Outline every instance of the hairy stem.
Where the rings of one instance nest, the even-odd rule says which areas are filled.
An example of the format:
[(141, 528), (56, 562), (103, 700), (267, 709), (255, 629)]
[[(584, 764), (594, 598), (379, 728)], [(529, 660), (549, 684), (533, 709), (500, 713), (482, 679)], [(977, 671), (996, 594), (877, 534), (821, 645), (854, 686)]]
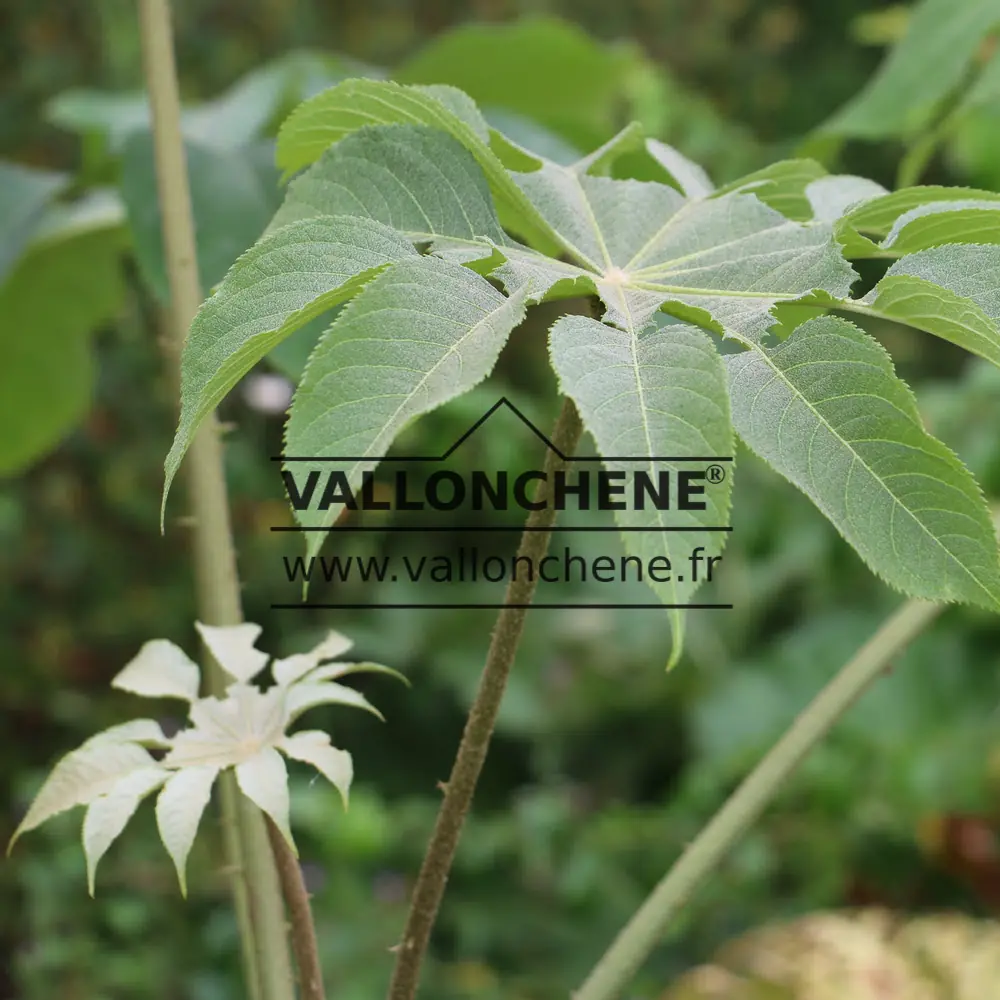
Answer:
[[(498, 615), (477, 692), (468, 717), (438, 815), (415, 886), (403, 938), (398, 947), (396, 962), (388, 994), (390, 1000), (412, 1000), (418, 990), (420, 969), (452, 865), (461, 831), (485, 760), (506, 684), (521, 638), (529, 604), (533, 598), (537, 582), (531, 574), (511, 577), (505, 596), (505, 606)], [(579, 415), (571, 400), (565, 399), (550, 440), (555, 448), (548, 450), (545, 462), (546, 479), (536, 495), (536, 502), (545, 501), (554, 473), (567, 467), (563, 456), (573, 455), (583, 429)], [(534, 567), (548, 550), (556, 512), (547, 504), (529, 514), (517, 555), (526, 557)]]
[(889, 665), (891, 660), (941, 612), (943, 605), (912, 599), (892, 615), (810, 704), (692, 842), (610, 946), (572, 1000), (610, 1000), (619, 995), (654, 947), (679, 909), (765, 809), (803, 758), (829, 731), (851, 705)]
[[(187, 331), (201, 301), (201, 295), (180, 114), (169, 0), (140, 0), (139, 15), (145, 75), (151, 103), (157, 179), (166, 262), (171, 294), (169, 350), (176, 370)], [(237, 791), (232, 773), (220, 775), (226, 866), (232, 876), (235, 907), (239, 926), (247, 985), (252, 1000), (295, 1000), (283, 905), (277, 872), (260, 811)], [(202, 425), (190, 449), (187, 470), (198, 609), (203, 623), (228, 626), (242, 621), (242, 608), (218, 425), (212, 414)], [(206, 656), (209, 687), (213, 694), (223, 693), (226, 681), (219, 667)]]
[(292, 943), (299, 975), (301, 1000), (325, 1000), (325, 996), (316, 935), (309, 900), (309, 896), (298, 860), (282, 834), (270, 818), (265, 818), (270, 843), (276, 862), (282, 889), (290, 918)]

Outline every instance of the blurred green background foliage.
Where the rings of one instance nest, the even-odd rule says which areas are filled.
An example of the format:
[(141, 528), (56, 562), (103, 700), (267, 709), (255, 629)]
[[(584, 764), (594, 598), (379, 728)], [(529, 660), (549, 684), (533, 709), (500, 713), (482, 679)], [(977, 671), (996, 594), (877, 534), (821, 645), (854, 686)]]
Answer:
[[(6, 837), (51, 762), (95, 730), (129, 716), (137, 706), (107, 683), (148, 637), (168, 637), (193, 651), (194, 602), (179, 499), (173, 498), (166, 538), (157, 530), (162, 464), (173, 430), (176, 394), (159, 349), (167, 300), (134, 10), (127, 0), (74, 4), (7, 0), (0, 18), (0, 349), (15, 360), (0, 377), (0, 701)], [(691, 613), (685, 660), (667, 677), (665, 611), (534, 610), (436, 935), (425, 994), (443, 1000), (542, 1000), (566, 995), (669, 864), (800, 708), (898, 604), (803, 497), (742, 450), (737, 456), (734, 530), (714, 594), (734, 611)], [(261, 231), (282, 198), (270, 144), (278, 121), (298, 100), (347, 75), (458, 84), (512, 137), (557, 158), (585, 153), (634, 117), (725, 181), (801, 149), (890, 185), (910, 135), (814, 132), (863, 87), (905, 28), (906, 11), (853, 0), (575, 3), (225, 0), (176, 0), (175, 19), (202, 278), (207, 291)], [(916, 911), (953, 906), (979, 916), (1000, 913), (1000, 862), (962, 853), (963, 829), (997, 830), (1000, 623), (983, 612), (951, 608), (805, 764), (768, 814), (687, 909), (631, 994), (649, 998), (732, 935), (771, 918), (853, 903), (883, 903)], [(289, 538), (268, 529), (289, 519), (271, 455), (281, 448), (282, 404), (322, 326), (294, 336), (226, 401), (227, 457), (247, 616), (265, 627), (265, 648), (286, 654), (332, 626), (354, 637), (361, 654), (398, 667), (414, 682), (410, 691), (378, 678), (361, 681), (389, 722), (332, 710), (316, 717), (358, 761), (351, 809), (345, 815), (332, 792), (296, 773), (292, 812), (314, 900), (329, 994), (343, 1000), (380, 997), (408, 895), (488, 643), (491, 612), (378, 610), (379, 589), (339, 587), (337, 601), (373, 601), (371, 610), (303, 615), (270, 611)], [(75, 814), (30, 836), (0, 869), (0, 996), (30, 1000), (235, 1000), (240, 994), (236, 932), (222, 876), (207, 874), (183, 904), (147, 808), (102, 865), (96, 901), (88, 899)], [(871, 326), (916, 390), (929, 428), (959, 452), (991, 496), (1000, 496), (1000, 372), (946, 344), (888, 324)], [(555, 389), (544, 363), (546, 307), (538, 307), (514, 337), (489, 383), (410, 428), (396, 451), (439, 454), (502, 393), (543, 427), (555, 414)], [(1000, 94), (993, 94), (949, 130), (927, 165), (925, 181), (1000, 188)], [(514, 468), (534, 463), (538, 443), (515, 419), (492, 420), (465, 461)], [(408, 551), (401, 535), (347, 541), (344, 551)], [(209, 874), (218, 864), (213, 829), (191, 861)], [(572, 599), (596, 598), (583, 584)]]

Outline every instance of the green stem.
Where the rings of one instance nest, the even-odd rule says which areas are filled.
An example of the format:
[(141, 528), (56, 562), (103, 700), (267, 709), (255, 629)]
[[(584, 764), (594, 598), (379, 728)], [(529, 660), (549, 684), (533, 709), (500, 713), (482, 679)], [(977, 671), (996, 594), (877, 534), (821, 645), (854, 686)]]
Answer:
[(777, 795), (794, 769), (877, 677), (889, 666), (891, 660), (941, 612), (943, 605), (912, 599), (891, 616), (811, 703), (692, 842), (608, 949), (571, 1000), (610, 1000), (619, 995), (657, 944), (679, 909)]
[[(527, 613), (538, 583), (533, 574), (513, 575), (506, 590), (504, 605), (497, 618), (476, 696), (470, 710), (437, 820), (417, 879), (388, 994), (389, 1000), (413, 1000), (418, 989), (420, 969), (446, 886), (460, 836), (489, 747), (506, 684), (521, 639)], [(551, 438), (554, 449), (548, 449), (545, 462), (545, 480), (535, 498), (544, 502), (555, 472), (567, 468), (563, 457), (573, 455), (583, 429), (575, 404), (565, 398)], [(530, 513), (519, 546), (517, 558), (526, 557), (528, 565), (537, 566), (548, 550), (557, 511), (548, 503)]]
[[(139, 15), (145, 73), (151, 104), (158, 190), (163, 224), (164, 249), (171, 295), (169, 347), (176, 371), (188, 327), (200, 304), (201, 294), (184, 148), (180, 125), (180, 107), (168, 0), (140, 0)], [(226, 865), (231, 875), (248, 989), (253, 1000), (295, 1000), (284, 910), (277, 871), (260, 811), (238, 792), (231, 772), (220, 776)], [(204, 421), (190, 449), (187, 467), (194, 561), (199, 617), (209, 625), (236, 625), (243, 619), (219, 430), (214, 415)], [(227, 682), (218, 666), (207, 656), (208, 685), (213, 694), (221, 694)]]

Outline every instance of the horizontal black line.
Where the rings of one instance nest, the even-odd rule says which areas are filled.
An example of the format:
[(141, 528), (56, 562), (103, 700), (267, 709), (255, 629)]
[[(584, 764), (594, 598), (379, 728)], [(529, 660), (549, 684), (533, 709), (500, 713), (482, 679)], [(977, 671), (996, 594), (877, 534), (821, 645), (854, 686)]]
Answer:
[(357, 526), (345, 525), (328, 527), (294, 526), (271, 526), (269, 530), (275, 532), (305, 533), (310, 532), (363, 532), (421, 533), (442, 532), (457, 533), (461, 532), (474, 533), (551, 531), (556, 532), (574, 531), (579, 532), (697, 532), (728, 532), (733, 530), (731, 526), (686, 527), (676, 526), (652, 527), (626, 527), (602, 526), (588, 527), (562, 526), (556, 525), (552, 527), (538, 526), (432, 526), (420, 527), (398, 526)]
[[(364, 456), (283, 456), (270, 456), (271, 462), (309, 462), (313, 463), (336, 462), (373, 462), (380, 464), (391, 462), (441, 462), (445, 460), (445, 456), (406, 456), (390, 457)], [(709, 463), (734, 461), (734, 457), (712, 456), (580, 456), (564, 458), (565, 462), (605, 462), (609, 461), (632, 462), (647, 462), (652, 461), (665, 462)]]
[(504, 608), (525, 609), (590, 609), (601, 610), (624, 609), (733, 609), (733, 604), (674, 604), (652, 603), (604, 604), (582, 604), (528, 603), (504, 604), (378, 604), (310, 603), (274, 604), (270, 606), (272, 610), (322, 609), (337, 610), (363, 610), (408, 609), (431, 610), (435, 609), (450, 610), (465, 610), (482, 609), (499, 610)]

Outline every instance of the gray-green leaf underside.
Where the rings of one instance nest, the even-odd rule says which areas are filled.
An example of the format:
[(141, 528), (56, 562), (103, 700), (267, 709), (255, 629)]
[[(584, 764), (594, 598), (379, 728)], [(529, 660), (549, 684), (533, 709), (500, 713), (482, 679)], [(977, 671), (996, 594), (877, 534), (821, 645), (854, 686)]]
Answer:
[(759, 455), (807, 494), (877, 574), (910, 596), (969, 602), (994, 609), (1000, 608), (1000, 567), (996, 538), (986, 503), (972, 476), (951, 451), (923, 430), (912, 393), (894, 374), (891, 360), (879, 344), (852, 324), (829, 316), (805, 322), (775, 349), (760, 349), (726, 357), (734, 422), (738, 435)]
[[(574, 401), (609, 471), (623, 473), (627, 509), (616, 511), (627, 553), (640, 557), (644, 565), (657, 556), (670, 561), (671, 579), (659, 582), (647, 577), (647, 582), (671, 610), (674, 639), (671, 666), (680, 654), (683, 635), (682, 608), (701, 583), (692, 579), (687, 556), (700, 545), (707, 556), (721, 554), (727, 534), (717, 529), (728, 525), (732, 474), (717, 486), (705, 486), (704, 511), (658, 510), (651, 504), (641, 510), (633, 504), (635, 474), (644, 472), (654, 484), (665, 471), (673, 480), (679, 470), (703, 471), (706, 458), (730, 458), (734, 447), (724, 366), (709, 336), (697, 327), (675, 324), (638, 331), (619, 331), (584, 316), (563, 316), (550, 330), (550, 355), (562, 391)], [(701, 461), (683, 462), (684, 455)]]
[[(526, 298), (522, 292), (506, 298), (482, 277), (459, 265), (430, 256), (399, 264), (373, 280), (345, 310), (316, 347), (295, 397), (286, 435), (287, 457), (333, 457), (320, 463), (293, 461), (286, 466), (301, 480), (313, 470), (345, 473), (352, 488), (359, 486), (363, 473), (376, 467), (398, 433), (415, 418), (468, 391), (490, 373), (510, 332), (523, 319)], [(301, 522), (308, 527), (330, 526), (344, 507), (334, 502), (325, 510), (315, 508), (297, 512)], [(308, 535), (309, 553), (317, 551), (323, 542), (323, 532)]]
[(351, 296), (367, 279), (392, 262), (418, 256), (411, 243), (395, 231), (368, 219), (342, 216), (307, 219), (295, 222), (263, 238), (237, 261), (215, 294), (205, 302), (191, 326), (182, 359), (181, 414), (176, 436), (167, 458), (164, 497), (200, 422), (256, 362), (281, 340), (313, 318)]
[(545, 294), (566, 280), (588, 283), (606, 305), (605, 321), (627, 329), (643, 329), (660, 310), (751, 342), (759, 340), (773, 322), (772, 307), (819, 290), (836, 297), (846, 297), (856, 276), (833, 240), (830, 223), (801, 224), (788, 219), (752, 195), (733, 192), (719, 197), (689, 200), (673, 189), (657, 183), (596, 177), (548, 163), (539, 172), (514, 175), (569, 251), (574, 263), (557, 262), (532, 250), (500, 249), (508, 261), (495, 272), (510, 290), (531, 281), (534, 295)]

